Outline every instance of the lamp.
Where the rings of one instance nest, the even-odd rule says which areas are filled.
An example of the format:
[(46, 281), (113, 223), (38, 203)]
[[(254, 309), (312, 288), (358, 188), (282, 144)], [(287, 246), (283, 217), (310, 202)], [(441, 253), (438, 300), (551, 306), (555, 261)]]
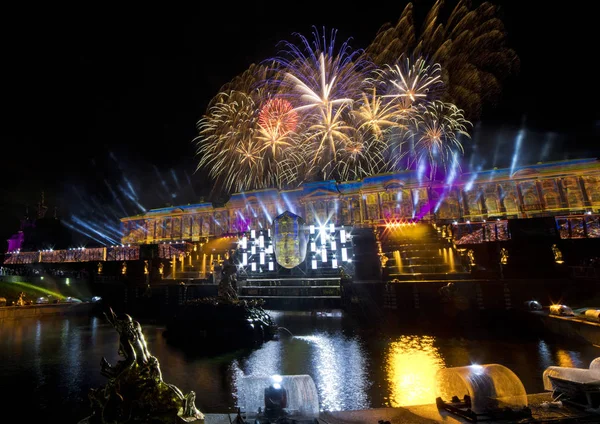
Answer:
[(283, 416), (285, 413), (284, 408), (288, 407), (287, 406), (287, 390), (283, 388), (279, 382), (276, 382), (264, 389), (265, 415), (267, 417), (274, 418)]

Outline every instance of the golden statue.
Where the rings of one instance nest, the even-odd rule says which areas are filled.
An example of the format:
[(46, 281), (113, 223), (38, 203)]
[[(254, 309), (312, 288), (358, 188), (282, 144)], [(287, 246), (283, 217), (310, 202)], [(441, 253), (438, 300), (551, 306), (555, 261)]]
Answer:
[(552, 246), (552, 250), (554, 257), (554, 259), (555, 263), (560, 264), (564, 263), (562, 253), (555, 243)]
[(149, 274), (148, 261), (149, 260), (145, 260), (144, 263), (144, 274)]
[(124, 358), (113, 366), (103, 357), (101, 361), (101, 374), (109, 379), (104, 388), (90, 390), (88, 394), (93, 414), (83, 420), (79, 424), (121, 424), (134, 422), (189, 423), (199, 424), (204, 422), (204, 415), (195, 407), (195, 392), (192, 391), (185, 395), (175, 385), (164, 382), (158, 359), (150, 353), (140, 324), (127, 314), (118, 317), (111, 309), (104, 315), (119, 334), (118, 354)]
[(125, 275), (127, 271), (127, 266), (126, 262), (123, 262), (122, 264), (121, 271), (122, 275)]
[(467, 256), (469, 260), (469, 265), (471, 266), (475, 266), (476, 264), (474, 251), (471, 249), (470, 248), (467, 252)]
[(98, 262), (97, 267), (97, 271), (98, 275), (101, 275), (103, 270), (103, 264), (100, 262)]
[(162, 263), (160, 263), (158, 269), (159, 275), (162, 276), (164, 272), (164, 264)]
[(500, 251), (500, 262), (502, 265), (506, 265), (508, 262), (509, 256), (508, 251), (506, 248), (502, 248)]

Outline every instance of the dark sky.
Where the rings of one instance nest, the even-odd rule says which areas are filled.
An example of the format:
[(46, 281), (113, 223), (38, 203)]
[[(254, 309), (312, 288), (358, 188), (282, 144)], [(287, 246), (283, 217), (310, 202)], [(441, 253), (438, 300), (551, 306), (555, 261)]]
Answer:
[[(309, 36), (312, 25), (339, 29), (338, 41), (353, 36), (352, 47), (366, 48), (384, 22), (396, 22), (406, 3), (402, 1), (376, 1), (369, 7), (357, 7), (348, 2), (277, 2), (215, 2), (203, 11), (179, 10), (161, 3), (160, 8), (131, 11), (116, 9), (26, 9), (4, 14), (2, 23), (3, 53), (3, 123), (1, 127), (3, 177), (0, 234), (4, 239), (18, 228), (18, 219), (27, 204), (33, 209), (43, 189), (50, 207), (58, 206), (58, 214), (77, 228), (91, 222), (98, 226), (117, 225), (120, 217), (163, 205), (196, 202), (210, 187), (205, 176), (195, 173), (194, 145), (195, 125), (219, 87), (252, 64), (276, 54), (276, 43), (296, 31)], [(518, 130), (526, 128), (523, 161), (598, 156), (599, 119), (595, 84), (595, 47), (585, 51), (595, 39), (584, 10), (564, 5), (557, 9), (548, 2), (499, 1), (510, 42), (522, 61), (519, 77), (506, 82), (503, 100), (495, 109), (487, 109), (474, 135), (478, 148), (470, 162), (484, 167), (507, 166)], [(431, 1), (415, 1), (416, 10), (428, 11)]]

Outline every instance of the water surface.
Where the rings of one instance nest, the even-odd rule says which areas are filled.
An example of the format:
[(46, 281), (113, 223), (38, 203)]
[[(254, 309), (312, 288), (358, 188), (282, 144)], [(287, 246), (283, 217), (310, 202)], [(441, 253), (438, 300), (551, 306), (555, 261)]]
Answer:
[[(415, 328), (410, 330), (386, 330), (358, 325), (353, 319), (337, 312), (321, 315), (306, 313), (272, 312), (276, 321), (292, 333), (282, 330), (279, 340), (267, 342), (260, 349), (208, 356), (200, 352), (187, 352), (166, 342), (161, 325), (142, 324), (151, 353), (159, 359), (164, 380), (177, 386), (185, 392), (193, 390), (197, 393), (197, 405), (204, 413), (232, 411), (236, 403), (236, 381), (242, 376), (257, 376), (309, 374), (316, 383), (321, 410), (346, 410), (431, 403), (435, 401), (435, 374), (438, 369), (474, 364), (499, 363), (513, 370), (522, 381), (528, 393), (543, 392), (542, 371), (550, 365), (585, 367), (600, 354), (600, 348), (566, 341), (547, 340), (536, 335), (519, 336), (506, 332), (496, 334), (492, 331), (476, 335), (457, 330), (454, 334), (436, 334)], [(117, 355), (118, 336), (115, 330), (101, 318), (72, 316), (7, 320), (0, 322), (0, 374), (5, 390), (1, 398), (2, 410), (28, 411), (23, 422), (39, 422), (40, 417), (75, 423), (90, 412), (87, 397), (88, 389), (104, 386), (106, 380), (100, 373), (100, 361), (103, 355), (113, 364), (119, 359)]]

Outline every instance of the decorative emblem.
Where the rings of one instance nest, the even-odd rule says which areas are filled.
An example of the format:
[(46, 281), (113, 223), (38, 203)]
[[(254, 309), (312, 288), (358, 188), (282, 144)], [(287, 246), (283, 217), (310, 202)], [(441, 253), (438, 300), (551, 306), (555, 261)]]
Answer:
[(306, 255), (308, 238), (304, 226), (305, 222), (303, 218), (288, 211), (287, 210), (273, 220), (274, 228), (274, 235), (273, 239), (274, 247), (274, 251), (277, 263), (283, 267), (289, 269), (296, 267), (304, 261)]

